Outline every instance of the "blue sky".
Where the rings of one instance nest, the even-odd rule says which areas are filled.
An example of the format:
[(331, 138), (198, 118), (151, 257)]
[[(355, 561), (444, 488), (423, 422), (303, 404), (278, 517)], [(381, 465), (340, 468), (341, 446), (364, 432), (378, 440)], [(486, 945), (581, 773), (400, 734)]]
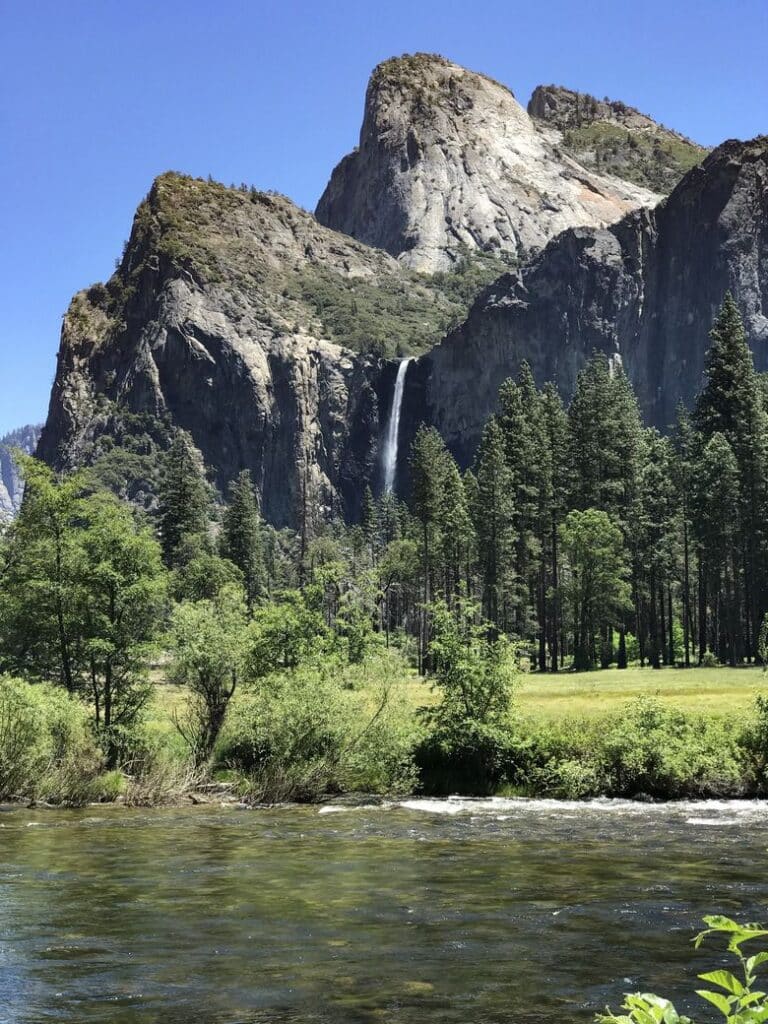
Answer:
[(486, 2), (390, 0), (386, 3), (273, 0), (0, 0), (0, 432), (44, 417), (54, 371), (61, 317), (74, 291), (109, 276), (129, 230), (134, 209), (156, 175), (168, 169), (279, 190), (312, 209), (336, 161), (356, 143), (367, 76), (378, 61), (402, 52), (434, 51), (505, 82), (524, 104), (536, 84), (552, 82), (626, 101), (705, 144), (768, 132), (768, 0), (685, 0)]

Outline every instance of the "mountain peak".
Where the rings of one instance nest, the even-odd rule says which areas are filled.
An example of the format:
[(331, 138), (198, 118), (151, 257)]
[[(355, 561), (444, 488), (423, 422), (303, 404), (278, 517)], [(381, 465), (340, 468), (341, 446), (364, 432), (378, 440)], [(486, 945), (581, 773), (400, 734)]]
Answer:
[(610, 174), (665, 194), (670, 192), (686, 172), (706, 155), (708, 151), (680, 133), (666, 127), (649, 116), (622, 102), (605, 98), (601, 100), (589, 94), (554, 85), (540, 85), (534, 91), (528, 104), (528, 112), (535, 122), (552, 130), (553, 139), (560, 148), (586, 167), (603, 174)]
[(435, 55), (420, 54), (387, 60), (375, 69), (368, 87), (359, 147), (339, 162), (315, 211), (319, 222), (387, 251), (414, 269), (430, 272), (447, 269), (473, 249), (521, 258), (536, 250), (561, 231), (572, 226), (598, 226), (614, 222), (631, 209), (657, 202), (659, 195), (634, 184), (593, 173), (562, 154), (504, 85)]

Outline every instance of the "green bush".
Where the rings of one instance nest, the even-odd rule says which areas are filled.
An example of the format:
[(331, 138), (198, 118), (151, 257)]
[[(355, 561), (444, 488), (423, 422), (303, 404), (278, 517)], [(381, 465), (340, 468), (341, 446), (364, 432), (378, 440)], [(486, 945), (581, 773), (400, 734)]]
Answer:
[(743, 726), (739, 739), (744, 774), (749, 780), (751, 786), (757, 794), (764, 795), (768, 790), (768, 695), (761, 694), (756, 697), (752, 711)]
[(421, 791), (429, 795), (467, 794), (477, 796), (489, 795), (495, 792), (505, 779), (505, 767), (508, 761), (507, 732), (497, 725), (470, 720), (450, 728), (439, 726), (431, 730), (415, 750), (415, 760), (419, 773)]
[(292, 672), (272, 673), (247, 692), (235, 697), (215, 751), (216, 762), (235, 769), (245, 777), (245, 795), (254, 801), (313, 800), (324, 794), (351, 791), (388, 792), (410, 791), (413, 787), (412, 750), (414, 725), (412, 712), (397, 683), (355, 690), (335, 663), (329, 661), (320, 666), (304, 665)]
[(650, 796), (660, 799), (737, 796), (753, 791), (759, 758), (768, 758), (768, 706), (764, 717), (753, 720), (748, 731), (755, 750), (750, 766), (741, 721), (690, 715), (645, 697), (629, 702), (621, 713), (593, 719), (521, 720), (509, 737), (503, 777), (518, 790), (530, 794), (576, 799), (602, 795), (622, 797)]
[(18, 679), (2, 678), (0, 682), (0, 799), (24, 798), (45, 799), (57, 802), (82, 803), (98, 797), (98, 780), (103, 768), (103, 757), (91, 734), (88, 708), (57, 688), (46, 684), (30, 684)]
[(666, 708), (656, 700), (642, 697), (629, 704), (624, 713), (607, 728), (597, 751), (598, 758), (612, 794), (622, 796), (651, 795), (665, 798), (719, 796), (739, 793), (743, 788), (743, 774), (739, 755), (737, 726), (719, 718), (687, 715), (676, 709)]

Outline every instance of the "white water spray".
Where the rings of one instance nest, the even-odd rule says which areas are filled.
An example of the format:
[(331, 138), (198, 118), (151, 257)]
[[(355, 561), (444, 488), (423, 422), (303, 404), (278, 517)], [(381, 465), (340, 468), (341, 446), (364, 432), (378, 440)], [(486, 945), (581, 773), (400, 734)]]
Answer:
[(385, 492), (392, 492), (394, 488), (397, 466), (400, 416), (406, 376), (410, 357), (401, 361), (398, 367), (383, 452), (384, 484)]

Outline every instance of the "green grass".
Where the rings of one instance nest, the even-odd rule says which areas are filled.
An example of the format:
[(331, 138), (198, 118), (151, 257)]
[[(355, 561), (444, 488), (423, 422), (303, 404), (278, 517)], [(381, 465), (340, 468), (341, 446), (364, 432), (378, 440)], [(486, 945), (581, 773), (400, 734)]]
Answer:
[[(521, 710), (536, 717), (554, 718), (595, 717), (618, 710), (637, 696), (653, 696), (665, 704), (687, 711), (722, 715), (744, 710), (752, 704), (757, 693), (768, 690), (768, 678), (759, 667), (730, 668), (726, 667), (654, 670), (649, 668), (631, 667), (625, 670), (610, 669), (581, 673), (563, 672), (557, 675), (528, 673), (521, 676), (518, 699)], [(430, 685), (415, 675), (407, 683), (408, 697), (415, 707), (432, 705), (439, 698)]]
[[(611, 669), (582, 673), (563, 672), (557, 675), (527, 673), (521, 676), (518, 698), (520, 708), (525, 714), (546, 719), (594, 718), (619, 710), (631, 700), (642, 695), (656, 698), (664, 704), (687, 711), (718, 715), (738, 713), (751, 707), (757, 693), (768, 692), (768, 678), (759, 667), (726, 668), (656, 669), (631, 667), (626, 670)], [(157, 683), (148, 715), (158, 731), (174, 734), (173, 713), (182, 713), (186, 700), (185, 688), (165, 683)], [(409, 703), (417, 708), (434, 704), (440, 695), (412, 670), (400, 680)], [(369, 680), (358, 678), (356, 688), (366, 689)]]
[(768, 679), (760, 668), (752, 667), (732, 668), (728, 667), (654, 670), (649, 668), (631, 667), (625, 670), (611, 669), (582, 673), (565, 673), (557, 675), (531, 674), (525, 676), (519, 695), (520, 705), (526, 711), (549, 718), (562, 717), (591, 717), (617, 710), (629, 700), (642, 695), (655, 697), (664, 704), (673, 705), (687, 711), (722, 715), (746, 709), (760, 690), (768, 690)]

